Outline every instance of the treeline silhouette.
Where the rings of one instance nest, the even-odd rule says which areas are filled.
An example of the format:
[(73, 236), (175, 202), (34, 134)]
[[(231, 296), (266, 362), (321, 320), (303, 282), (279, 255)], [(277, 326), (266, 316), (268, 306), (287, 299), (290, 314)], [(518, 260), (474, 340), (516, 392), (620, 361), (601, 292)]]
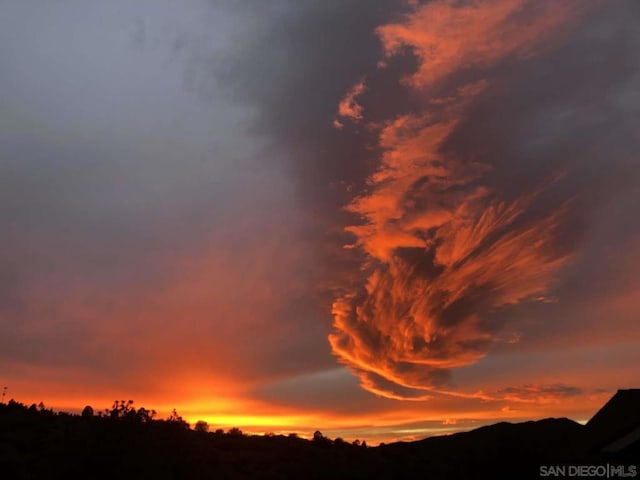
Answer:
[(294, 435), (246, 435), (238, 428), (210, 431), (205, 421), (197, 422), (192, 430), (175, 410), (168, 419), (158, 419), (155, 411), (136, 407), (133, 401), (116, 400), (111, 408), (96, 412), (89, 405), (78, 415), (53, 411), (42, 404), (27, 406), (13, 400), (0, 405), (0, 478), (13, 479), (165, 479), (321, 479), (434, 478), (438, 479), (509, 478), (539, 478), (540, 465), (571, 464), (609, 460), (584, 449), (581, 441), (583, 426), (567, 419), (553, 419), (517, 424), (502, 423), (470, 432), (406, 443), (400, 442), (372, 448), (361, 442), (349, 443), (338, 438), (331, 440), (317, 430), (311, 441)]
[(333, 478), (335, 472), (349, 467), (349, 462), (362, 462), (367, 443), (355, 442), (351, 444), (340, 439), (330, 440), (317, 431), (312, 442), (294, 435), (246, 435), (238, 428), (232, 428), (225, 432), (221, 429), (210, 432), (206, 422), (198, 421), (192, 429), (175, 410), (168, 419), (158, 419), (155, 411), (142, 407), (136, 408), (133, 401), (116, 400), (111, 408), (95, 412), (91, 406), (85, 407), (80, 415), (52, 411), (42, 404), (27, 406), (13, 400), (0, 405), (0, 478), (13, 479), (52, 478), (112, 479), (133, 478), (139, 479), (242, 478)]

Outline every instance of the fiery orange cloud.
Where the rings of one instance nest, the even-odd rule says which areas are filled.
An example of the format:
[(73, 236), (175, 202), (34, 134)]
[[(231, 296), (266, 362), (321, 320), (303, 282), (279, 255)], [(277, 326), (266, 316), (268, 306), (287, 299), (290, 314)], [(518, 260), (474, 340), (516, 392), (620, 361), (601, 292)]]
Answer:
[(588, 2), (569, 1), (565, 2), (516, 0), (501, 0), (458, 2), (451, 0), (440, 0), (419, 5), (399, 23), (389, 24), (379, 27), (377, 33), (381, 37), (386, 57), (394, 56), (404, 47), (411, 47), (420, 60), (420, 68), (408, 81), (414, 87), (431, 86), (461, 70), (492, 65), (511, 55), (524, 56), (532, 55), (545, 41), (549, 41), (554, 30), (563, 25), (581, 8), (586, 8)]
[[(358, 103), (357, 98), (359, 96), (364, 92), (365, 88), (364, 79), (354, 85), (345, 95), (338, 105), (338, 116), (342, 118), (346, 118), (356, 122), (362, 120), (363, 116), (363, 109), (362, 105)], [(334, 119), (334, 126), (337, 128), (342, 128), (343, 124), (338, 119)]]
[[(541, 399), (558, 392), (551, 385), (515, 391), (500, 388), (490, 392), (465, 392), (451, 387), (451, 369), (469, 366), (483, 358), (494, 344), (514, 340), (500, 335), (504, 323), (493, 316), (504, 307), (545, 297), (559, 269), (571, 259), (571, 252), (558, 246), (558, 230), (571, 205), (571, 197), (540, 214), (533, 209), (537, 196), (562, 176), (562, 172), (515, 198), (508, 198), (482, 182), (485, 175), (493, 169), (490, 163), (445, 154), (441, 147), (465, 117), (465, 113), (491, 82), (485, 79), (457, 84), (456, 76), (471, 68), (484, 69), (512, 56), (531, 55), (555, 34), (559, 26), (568, 23), (577, 3), (535, 2), (519, 0), (497, 0), (489, 2), (466, 2), (438, 1), (419, 6), (400, 23), (382, 26), (377, 30), (387, 56), (397, 55), (402, 47), (411, 47), (420, 63), (407, 85), (424, 96), (426, 108), (422, 112), (400, 115), (379, 126), (378, 144), (383, 153), (377, 171), (368, 178), (368, 191), (354, 198), (346, 208), (360, 219), (359, 224), (346, 227), (367, 256), (362, 268), (366, 278), (334, 301), (334, 332), (328, 337), (334, 354), (360, 377), (362, 387), (377, 395), (394, 399), (427, 400), (434, 393), (488, 400), (530, 401), (535, 390)], [(351, 91), (345, 99), (354, 99)]]

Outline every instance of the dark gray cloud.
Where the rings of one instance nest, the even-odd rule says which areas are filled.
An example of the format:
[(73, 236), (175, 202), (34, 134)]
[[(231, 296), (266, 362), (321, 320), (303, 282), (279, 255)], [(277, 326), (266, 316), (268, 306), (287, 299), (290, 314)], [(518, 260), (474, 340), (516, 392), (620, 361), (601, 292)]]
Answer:
[[(362, 182), (366, 169), (372, 167), (368, 152), (361, 138), (355, 140), (336, 131), (332, 125), (337, 109), (337, 104), (346, 91), (359, 80), (363, 72), (374, 69), (381, 52), (380, 42), (375, 33), (375, 28), (404, 10), (407, 6), (401, 1), (358, 1), (347, 2), (334, 1), (322, 2), (281, 2), (283, 14), (265, 29), (259, 29), (257, 34), (248, 38), (224, 60), (220, 78), (238, 102), (256, 108), (257, 114), (252, 126), (253, 131), (267, 135), (286, 147), (289, 167), (299, 181), (298, 192), (301, 198), (334, 208), (345, 200), (344, 192), (327, 190), (330, 186), (338, 182)], [(401, 95), (405, 91), (395, 86), (395, 79), (382, 75), (383, 79)], [(219, 73), (218, 58), (212, 59), (215, 71)]]
[[(225, 364), (208, 350), (207, 342), (233, 344), (247, 375), (277, 375), (333, 365), (324, 340), (328, 324), (319, 320), (327, 308), (318, 304), (315, 283), (320, 283), (309, 230), (317, 227), (298, 205), (296, 180), (282, 159), (288, 154), (275, 139), (274, 131), (257, 131), (256, 124), (268, 115), (262, 105), (258, 105), (248, 79), (259, 78), (283, 98), (294, 84), (299, 100), (303, 94), (288, 70), (292, 58), (286, 56), (257, 73), (255, 60), (279, 54), (264, 42), (264, 35), (278, 37), (282, 20), (294, 29), (292, 17), (307, 18), (311, 5), (293, 7), (285, 2), (239, 6), (233, 2), (193, 1), (177, 6), (171, 2), (112, 2), (99, 6), (71, 0), (58, 2), (8, 2), (0, 18), (0, 54), (4, 73), (0, 82), (0, 217), (2, 245), (1, 349), (3, 361), (34, 365), (81, 364), (117, 378), (126, 366), (147, 371), (175, 354), (173, 362)], [(223, 282), (239, 285), (231, 298), (219, 293)], [(178, 287), (183, 282), (197, 282), (195, 299)], [(178, 348), (156, 331), (164, 328), (184, 344)], [(297, 42), (288, 32), (280, 37), (278, 48)], [(190, 341), (198, 352), (195, 359), (182, 354)], [(245, 90), (234, 92), (227, 75), (232, 74)], [(210, 339), (196, 339), (205, 331)], [(290, 83), (275, 82), (280, 75)]]

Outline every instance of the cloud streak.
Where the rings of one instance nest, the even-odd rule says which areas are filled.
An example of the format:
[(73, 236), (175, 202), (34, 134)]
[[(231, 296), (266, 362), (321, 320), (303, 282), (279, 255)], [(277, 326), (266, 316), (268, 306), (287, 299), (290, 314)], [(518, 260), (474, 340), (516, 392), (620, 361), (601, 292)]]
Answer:
[[(338, 105), (338, 117), (345, 119), (345, 118), (355, 122), (362, 120), (363, 116), (363, 108), (358, 102), (357, 97), (363, 93), (365, 89), (365, 83), (363, 79), (352, 87), (345, 95)], [(339, 119), (334, 119), (334, 126), (337, 128), (342, 128), (343, 126)]]
[(535, 2), (520, 0), (504, 0), (457, 2), (450, 0), (440, 0), (421, 4), (411, 14), (407, 14), (401, 22), (384, 25), (377, 29), (387, 57), (395, 56), (405, 47), (409, 47), (419, 58), (420, 66), (416, 72), (406, 80), (412, 87), (425, 87), (434, 85), (451, 76), (465, 70), (492, 66), (510, 56), (525, 57), (533, 55), (545, 44), (552, 40), (556, 29), (564, 25), (582, 9), (587, 7), (586, 2), (569, 1), (560, 3), (546, 0)]
[(381, 152), (379, 167), (368, 179), (366, 192), (355, 197), (345, 208), (361, 221), (345, 229), (356, 237), (355, 245), (364, 251), (363, 282), (339, 297), (333, 307), (335, 332), (328, 337), (334, 354), (361, 378), (362, 387), (387, 398), (425, 400), (433, 392), (500, 399), (500, 391), (487, 395), (453, 389), (452, 370), (477, 363), (498, 343), (515, 341), (501, 334), (509, 322), (497, 314), (506, 307), (533, 301), (544, 301), (560, 271), (571, 259), (575, 250), (562, 242), (562, 230), (575, 206), (570, 191), (552, 203), (540, 200), (567, 174), (558, 166), (536, 182), (525, 183), (515, 196), (487, 180), (494, 168), (492, 159), (481, 155), (456, 156), (443, 147), (454, 136), (479, 100), (491, 89), (491, 77), (504, 61), (526, 61), (557, 40), (559, 27), (565, 31), (579, 14), (577, 3), (531, 2), (517, 0), (499, 0), (490, 2), (430, 2), (417, 7), (399, 22), (377, 28), (387, 59), (402, 53), (407, 46), (418, 59), (418, 69), (402, 81), (417, 94), (422, 109), (369, 125), (378, 131), (377, 146)]

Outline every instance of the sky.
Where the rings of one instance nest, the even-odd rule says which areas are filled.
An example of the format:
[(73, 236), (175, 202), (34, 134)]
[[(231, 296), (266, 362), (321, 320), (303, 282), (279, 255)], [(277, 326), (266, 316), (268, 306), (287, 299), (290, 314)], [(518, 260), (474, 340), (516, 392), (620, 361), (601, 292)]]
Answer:
[(326, 436), (380, 442), (448, 433), (490, 423), (565, 416), (584, 422), (619, 388), (640, 387), (640, 128), (640, 3), (634, 0), (356, 0), (298, 1), (163, 0), (0, 0), (0, 382), (9, 398), (74, 412), (89, 404), (99, 410), (124, 397), (165, 414), (174, 408), (189, 421), (207, 420), (213, 428), (239, 427), (248, 432), (296, 432), (307, 437), (319, 428)]

